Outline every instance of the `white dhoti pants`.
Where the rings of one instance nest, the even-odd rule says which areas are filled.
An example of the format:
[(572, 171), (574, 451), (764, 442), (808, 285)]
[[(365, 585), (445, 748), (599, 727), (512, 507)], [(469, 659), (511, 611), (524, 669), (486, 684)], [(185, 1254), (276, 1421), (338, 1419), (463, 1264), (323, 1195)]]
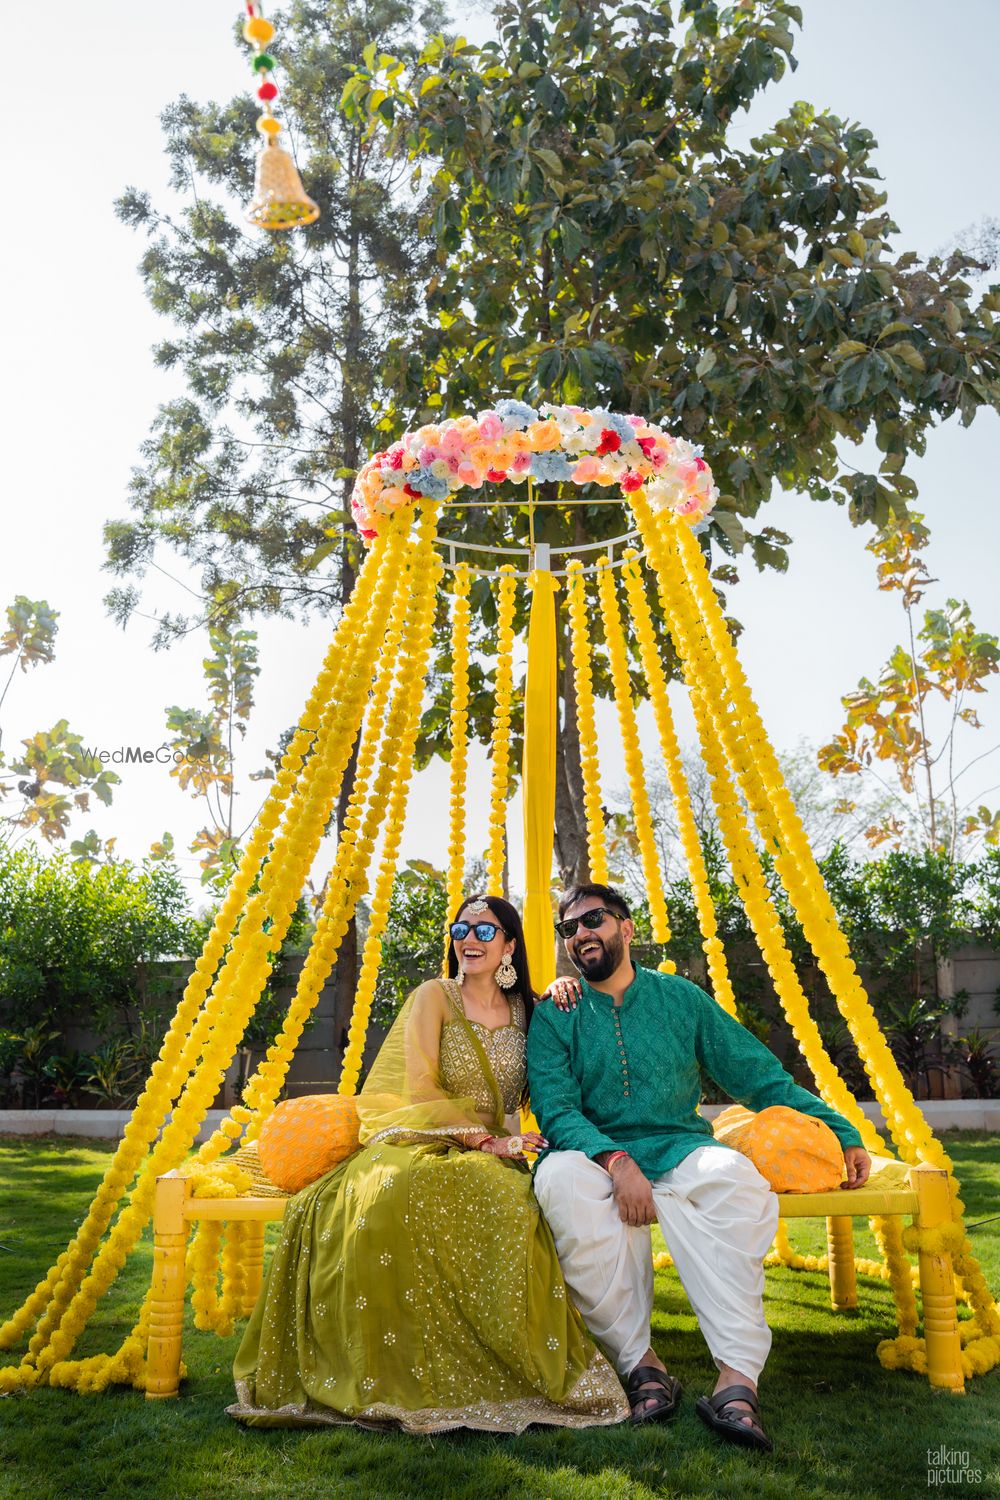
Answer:
[[(651, 1182), (656, 1213), (668, 1249), (716, 1365), (726, 1365), (757, 1381), (770, 1348), (771, 1334), (763, 1314), (763, 1260), (777, 1229), (778, 1205), (773, 1191), (749, 1160), (729, 1147), (706, 1145), (695, 1149), (676, 1167)], [(535, 1193), (552, 1231), (567, 1286), (589, 1330), (624, 1377), (636, 1367), (650, 1345), (653, 1281), (650, 1227), (629, 1227), (621, 1221), (608, 1172), (580, 1151), (551, 1152), (534, 1171)]]

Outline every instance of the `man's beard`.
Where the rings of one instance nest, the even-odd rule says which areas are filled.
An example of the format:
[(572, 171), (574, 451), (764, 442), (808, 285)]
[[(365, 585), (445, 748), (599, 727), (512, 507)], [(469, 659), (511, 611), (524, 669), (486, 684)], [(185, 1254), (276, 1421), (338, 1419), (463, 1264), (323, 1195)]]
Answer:
[(599, 942), (601, 951), (590, 956), (588, 960), (583, 960), (574, 953), (570, 954), (571, 961), (588, 982), (602, 982), (610, 977), (618, 967), (624, 955), (624, 946), (619, 928), (608, 943), (601, 939), (590, 938), (586, 940)]

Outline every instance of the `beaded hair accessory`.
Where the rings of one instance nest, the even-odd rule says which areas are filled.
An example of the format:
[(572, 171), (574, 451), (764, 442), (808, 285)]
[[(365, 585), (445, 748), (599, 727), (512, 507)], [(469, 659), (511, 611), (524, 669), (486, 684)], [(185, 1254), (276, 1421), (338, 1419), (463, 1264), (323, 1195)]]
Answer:
[(472, 902), (468, 903), (466, 908), (472, 915), (479, 915), (490, 909), (487, 899), (480, 898)]

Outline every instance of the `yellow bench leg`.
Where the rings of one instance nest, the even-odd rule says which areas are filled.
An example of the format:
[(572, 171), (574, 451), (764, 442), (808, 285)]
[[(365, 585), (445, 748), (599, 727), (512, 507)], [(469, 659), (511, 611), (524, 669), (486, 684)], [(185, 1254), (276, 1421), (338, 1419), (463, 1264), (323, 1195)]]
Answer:
[(188, 1191), (188, 1182), (184, 1177), (168, 1174), (157, 1179), (154, 1206), (154, 1253), (151, 1291), (150, 1332), (147, 1355), (147, 1399), (170, 1398), (178, 1395), (185, 1288), (185, 1256), (188, 1228), (182, 1211)]
[[(961, 1359), (961, 1345), (958, 1328), (953, 1268), (950, 1254), (933, 1254), (920, 1250), (917, 1255), (929, 1381), (932, 1387), (946, 1389), (958, 1394), (964, 1393), (964, 1377)], [(918, 1208), (915, 1223), (920, 1230), (934, 1229), (951, 1222), (951, 1203), (946, 1172), (922, 1165), (910, 1172), (910, 1180), (917, 1194)]]
[(858, 1304), (854, 1253), (853, 1220), (849, 1215), (827, 1217), (828, 1267), (832, 1308), (839, 1311), (856, 1309)]
[(245, 1231), (244, 1286), (241, 1307), (242, 1314), (248, 1318), (253, 1312), (262, 1287), (265, 1226), (264, 1222), (246, 1222)]

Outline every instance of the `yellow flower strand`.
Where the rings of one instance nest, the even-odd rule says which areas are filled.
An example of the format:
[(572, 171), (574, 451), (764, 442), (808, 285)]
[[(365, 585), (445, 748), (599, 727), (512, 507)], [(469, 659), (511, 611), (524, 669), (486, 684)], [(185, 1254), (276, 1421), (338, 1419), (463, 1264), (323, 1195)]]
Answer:
[[(448, 917), (457, 910), (464, 888), (466, 832), (466, 805), (468, 764), (469, 648), (471, 613), (469, 598), (472, 577), (468, 565), (462, 561), (456, 566), (452, 590), (453, 606), (451, 652), (452, 662), (452, 694), (450, 724), (450, 747), (449, 803), (450, 811), (447, 887)], [(445, 962), (450, 944), (450, 934), (446, 931), (444, 938)]]
[(497, 593), (497, 660), (491, 758), (492, 767), (489, 822), (489, 840), (486, 856), (488, 890), (498, 894), (502, 891), (506, 836), (506, 815), (511, 746), (511, 709), (513, 689), (513, 657), (514, 635), (513, 625), (516, 585), (515, 569), (507, 563), (500, 570), (501, 576)]
[[(682, 662), (720, 828), (734, 878), (784, 1014), (823, 1098), (855, 1125), (870, 1151), (882, 1150), (882, 1141), (845, 1085), (827, 1051), (799, 980), (762, 867), (720, 747), (717, 711), (704, 688), (709, 681), (710, 665), (700, 635), (698, 616), (669, 556), (656, 559), (661, 605), (677, 651)], [(643, 499), (635, 503), (637, 518), (645, 518), (649, 511)]]
[(724, 947), (720, 938), (702, 849), (685, 776), (669, 698), (666, 679), (658, 649), (652, 615), (635, 549), (626, 549), (622, 577), (646, 683), (648, 699), (652, 706), (668, 781), (674, 805), (680, 839), (686, 860), (714, 998), (730, 1014), (736, 1016), (736, 1007)]
[[(669, 575), (669, 554), (673, 548), (683, 565), (682, 592), (685, 581), (695, 601), (715, 661), (708, 663), (711, 698), (716, 705), (729, 702), (731, 716), (719, 715), (717, 727), (755, 817), (775, 859), (778, 871), (869, 1073), (901, 1156), (912, 1163), (921, 1159), (948, 1172), (952, 1187), (954, 1219), (960, 1220), (963, 1209), (949, 1159), (926, 1125), (889, 1051), (854, 966), (830, 900), (745, 681), (700, 552), (692, 538), (665, 517), (651, 525), (647, 506), (644, 533), (662, 579)], [(976, 1331), (962, 1360), (968, 1372), (982, 1372), (1000, 1361), (1000, 1312), (966, 1238), (954, 1258), (955, 1275), (967, 1290)], [(904, 1335), (879, 1351), (883, 1362), (918, 1368), (926, 1359), (921, 1342)]]
[(386, 763), (395, 766), (394, 784), (385, 817), (385, 832), (380, 871), (376, 881), (357, 991), (344, 1058), (339, 1093), (356, 1093), (381, 956), (382, 937), (388, 921), (399, 850), (404, 824), (436, 609), (437, 585), (444, 569), (434, 547), (436, 506), (428, 506), (421, 518), (423, 553), (417, 573), (418, 584), (414, 594), (414, 614), (407, 660), (401, 664), (398, 693), (398, 736), (388, 729), (386, 739)]
[(671, 539), (711, 650), (702, 655), (700, 665), (713, 676), (715, 689), (711, 696), (717, 712), (715, 723), (760, 831), (774, 857), (776, 867), (870, 1075), (892, 1136), (904, 1161), (926, 1160), (949, 1171), (951, 1166), (913, 1102), (868, 1001), (821, 876), (748, 689), (699, 549), (695, 558), (678, 528), (671, 528)]
[[(763, 868), (745, 822), (744, 815), (716, 739), (713, 720), (702, 692), (691, 688), (690, 696), (719, 825), (735, 882), (776, 993), (794, 1037), (812, 1073), (822, 1097), (856, 1127), (869, 1150), (877, 1153), (884, 1147), (880, 1137), (845, 1084), (826, 1049), (819, 1029), (811, 1014), (769, 890)], [(689, 641), (679, 623), (676, 638), (685, 657)], [(696, 667), (689, 680), (699, 681)]]
[[(744, 789), (762, 829), (774, 842), (776, 865), (868, 1071), (901, 1156), (907, 1161), (923, 1160), (949, 1173), (954, 1221), (960, 1224), (964, 1209), (950, 1159), (931, 1132), (902, 1077), (870, 1006), (819, 872), (732, 647), (699, 550), (674, 527), (673, 537), (689, 583), (701, 606), (709, 638), (723, 670), (723, 681), (748, 740)], [(969, 1367), (979, 1372), (1000, 1362), (1000, 1311), (965, 1234), (953, 1258), (956, 1277), (967, 1289), (978, 1341), (966, 1351)]]
[[(323, 908), (281, 1030), (247, 1086), (243, 1105), (231, 1109), (230, 1116), (243, 1131), (244, 1144), (256, 1138), (263, 1123), (273, 1109), (302, 1032), (324, 986), (357, 903), (366, 888), (365, 875), (374, 841), (374, 830), (369, 828), (367, 840), (357, 839), (377, 752), (382, 743), (386, 706), (394, 675), (399, 668), (401, 643), (411, 599), (415, 553), (420, 543), (412, 542), (407, 567), (394, 566), (392, 607), (379, 658), (372, 670), (372, 688), (359, 747), (353, 784), (338, 842), (333, 869), (326, 884)], [(199, 1161), (210, 1161), (229, 1146), (233, 1132), (225, 1122), (199, 1150)]]
[(582, 562), (574, 557), (567, 566), (567, 602), (570, 627), (570, 640), (574, 674), (574, 686), (588, 844), (589, 879), (606, 885), (609, 877), (606, 846), (604, 817), (601, 798), (599, 761), (585, 582)]
[[(245, 1253), (249, 1227), (245, 1222), (201, 1220), (186, 1254), (186, 1271), (192, 1286), (192, 1303), (197, 1328), (226, 1336), (231, 1335), (241, 1307), (245, 1283)], [(223, 1162), (206, 1167), (194, 1162), (186, 1172), (192, 1183), (192, 1195), (196, 1198), (235, 1198), (247, 1192), (252, 1184), (249, 1172), (235, 1164)], [(222, 1282), (221, 1297), (217, 1286), (220, 1270)]]
[[(629, 669), (627, 648), (610, 559), (605, 555), (599, 560), (597, 574), (598, 594), (623, 750), (623, 755), (648, 902), (653, 940), (660, 945), (669, 945), (671, 935), (659, 853), (657, 848), (638, 733)], [(659, 965), (661, 972), (676, 973), (674, 960), (664, 959)]]
[[(303, 718), (301, 730), (286, 756), (223, 908), (183, 998), (148, 1083), (85, 1224), (49, 1279), (49, 1309), (37, 1330), (23, 1365), (0, 1371), (0, 1389), (31, 1383), (57, 1367), (63, 1383), (72, 1383), (76, 1368), (85, 1384), (96, 1360), (109, 1364), (108, 1355), (69, 1367), (65, 1358), (88, 1319), (94, 1305), (116, 1275), (148, 1215), (156, 1174), (181, 1158), (218, 1086), (207, 1065), (200, 1070), (208, 1084), (175, 1108), (172, 1121), (109, 1238), (94, 1263), (91, 1275), (80, 1285), (83, 1274), (117, 1201), (178, 1091), (192, 1029), (205, 1037), (224, 1007), (225, 995), (205, 997), (226, 943), (226, 924), (232, 930), (271, 838), (285, 801), (296, 779), (295, 770), (315, 733), (316, 713), (343, 674), (344, 650), (382, 569), (382, 563), (392, 544), (371, 553), (354, 596), (337, 632), (334, 643)], [(263, 958), (259, 934), (248, 933), (245, 916), (227, 962), (256, 935), (256, 957)], [(24, 1331), (24, 1320), (15, 1320), (4, 1331), (8, 1342)], [(134, 1341), (126, 1340), (124, 1363), (133, 1364)], [(233, 1040), (234, 1047), (246, 1023), (242, 1015)], [(221, 1064), (223, 1071), (233, 1052), (229, 1051)], [(169, 1151), (175, 1156), (171, 1162), (162, 1159)]]

